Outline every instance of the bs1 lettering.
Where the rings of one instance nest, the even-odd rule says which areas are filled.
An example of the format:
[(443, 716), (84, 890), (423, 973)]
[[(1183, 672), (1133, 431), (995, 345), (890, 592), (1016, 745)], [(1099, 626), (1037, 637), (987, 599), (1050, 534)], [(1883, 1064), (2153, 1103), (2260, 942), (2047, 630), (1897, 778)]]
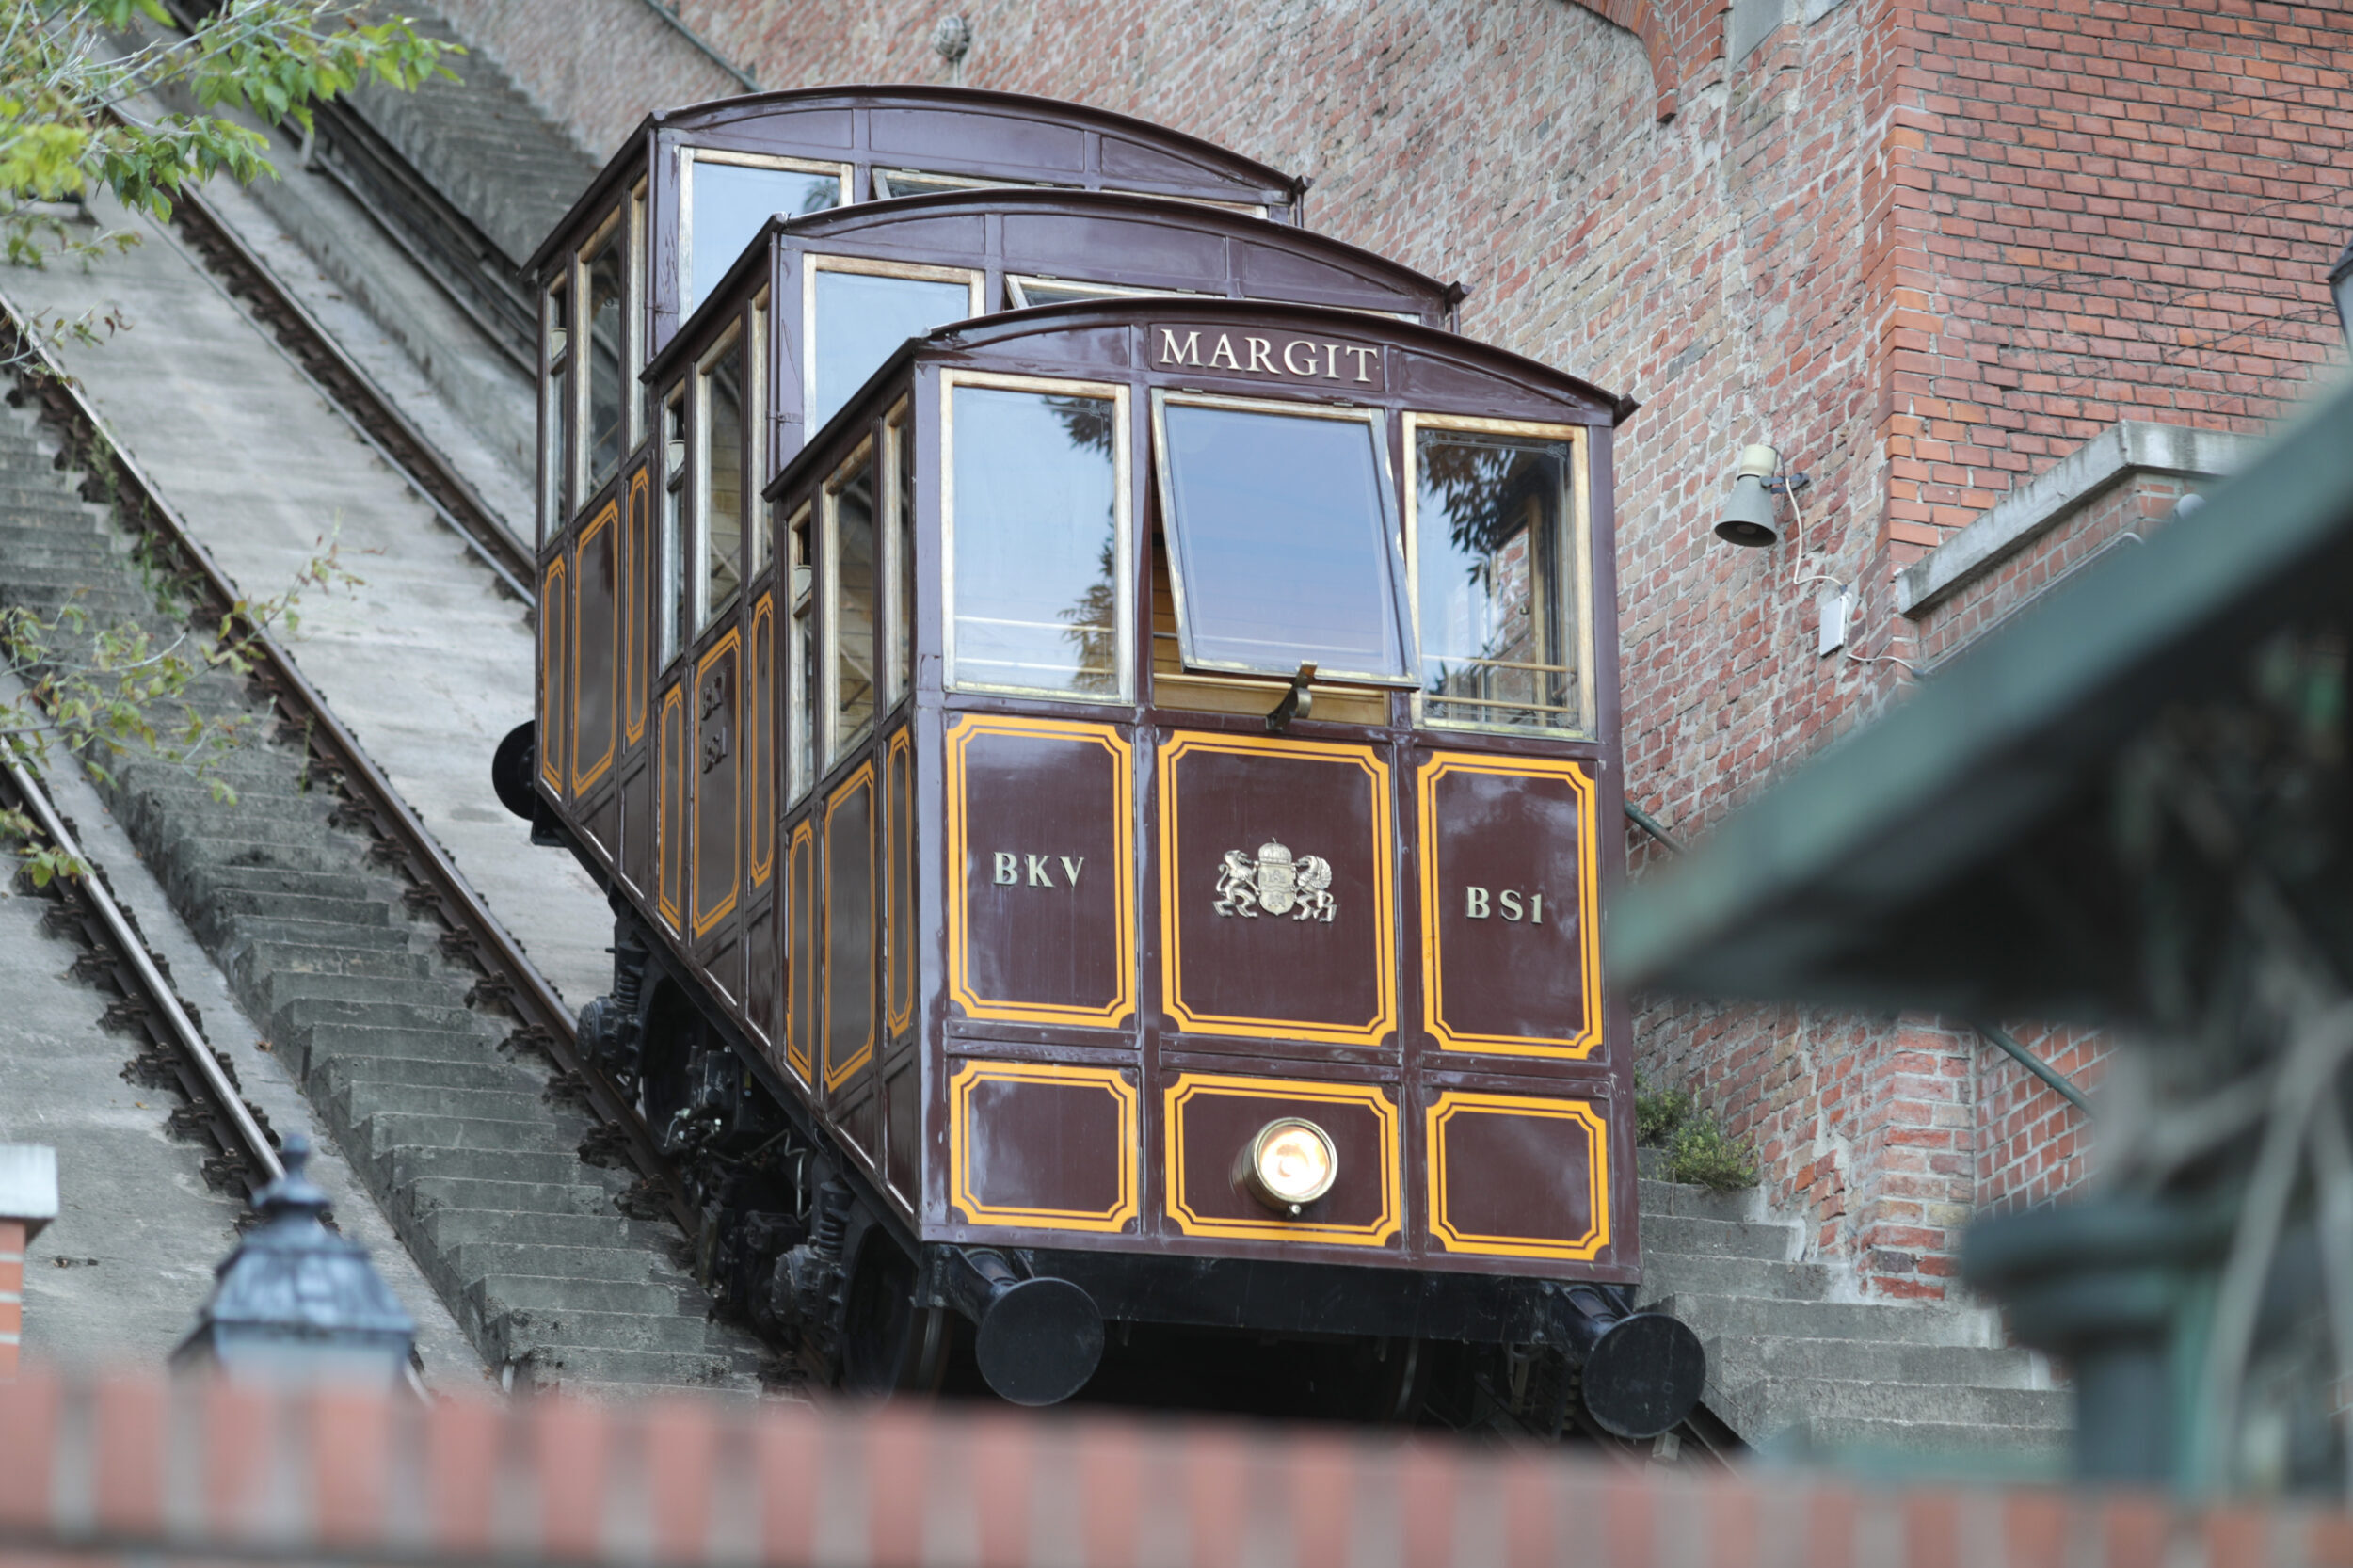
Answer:
[(1025, 852), (993, 851), (993, 884), (1003, 887), (1076, 888), (1085, 858)]
[(1544, 896), (1540, 891), (1525, 892), (1515, 889), (1495, 889), (1475, 886), (1465, 886), (1465, 914), (1469, 920), (1498, 918), (1507, 922), (1523, 922), (1539, 925), (1544, 924)]

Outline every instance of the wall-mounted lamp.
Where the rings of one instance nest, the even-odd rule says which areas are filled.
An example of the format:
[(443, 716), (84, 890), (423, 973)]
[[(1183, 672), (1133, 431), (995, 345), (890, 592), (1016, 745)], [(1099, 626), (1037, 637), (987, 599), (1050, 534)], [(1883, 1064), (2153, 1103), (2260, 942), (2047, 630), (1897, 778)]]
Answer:
[(1810, 481), (1806, 474), (1782, 475), (1780, 454), (1770, 445), (1753, 444), (1744, 447), (1736, 474), (1735, 485), (1714, 531), (1718, 537), (1737, 545), (1768, 549), (1781, 539), (1774, 497), (1803, 488)]
[(2340, 316), (2341, 328), (2345, 332), (2349, 344), (2353, 344), (2353, 241), (2349, 241), (2329, 274), (2329, 283)]

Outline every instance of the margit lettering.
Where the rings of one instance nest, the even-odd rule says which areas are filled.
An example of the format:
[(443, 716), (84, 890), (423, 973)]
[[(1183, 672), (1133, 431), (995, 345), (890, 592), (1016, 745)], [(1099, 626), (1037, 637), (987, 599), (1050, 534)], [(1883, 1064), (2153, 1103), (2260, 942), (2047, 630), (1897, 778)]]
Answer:
[(1266, 337), (1218, 330), (1160, 326), (1153, 328), (1155, 363), (1161, 367), (1186, 366), (1305, 380), (1314, 379), (1378, 387), (1379, 347), (1297, 337)]

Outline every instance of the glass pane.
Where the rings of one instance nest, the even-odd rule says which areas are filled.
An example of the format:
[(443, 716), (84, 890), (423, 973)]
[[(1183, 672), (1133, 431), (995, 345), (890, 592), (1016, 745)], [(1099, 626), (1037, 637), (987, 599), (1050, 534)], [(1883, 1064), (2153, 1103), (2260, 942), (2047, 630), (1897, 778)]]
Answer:
[(545, 296), (543, 340), (545, 371), (541, 402), (546, 413), (541, 461), (542, 494), (542, 536), (568, 522), (568, 440), (570, 422), (565, 358), (568, 345), (568, 293), (559, 286)]
[(683, 408), (680, 402), (674, 399), (664, 406), (659, 456), (664, 467), (662, 488), (657, 595), (659, 665), (666, 666), (680, 650), (680, 603), (685, 575), (681, 568), (684, 553), (681, 510), (683, 489), (678, 471), (684, 454)]
[(794, 216), (830, 209), (840, 204), (840, 189), (839, 175), (723, 164), (697, 159), (693, 165), (691, 189), (691, 276), (689, 291), (681, 303), (681, 317), (716, 286), (771, 216), (780, 213)]
[(1102, 696), (1117, 696), (1124, 688), (1118, 664), (1114, 580), (1117, 557), (1117, 502), (1113, 451), (1116, 405), (1110, 399), (957, 386), (952, 403), (955, 678), (964, 682)]
[(704, 589), (697, 630), (718, 611), (741, 582), (744, 513), (743, 475), (744, 433), (741, 343), (730, 346), (703, 377), (703, 445), (701, 464)]
[(813, 783), (811, 761), (814, 753), (817, 678), (817, 648), (811, 608), (805, 606), (794, 616), (792, 648), (794, 704), (792, 719), (792, 792), (794, 799), (807, 792)]
[(888, 358), (908, 339), (969, 316), (971, 293), (964, 282), (901, 279), (820, 269), (815, 275), (814, 396), (808, 416), (808, 431), (818, 430)]
[(594, 491), (617, 472), (624, 447), (623, 321), (625, 235), (617, 225), (595, 254), (584, 261), (588, 303), (586, 358), (588, 395), (589, 490)]
[(834, 599), (828, 616), (834, 642), (833, 738), (831, 758), (838, 758), (867, 735), (874, 720), (875, 595), (878, 584), (875, 556), (874, 471), (871, 458), (845, 486), (830, 493)]
[(938, 175), (911, 170), (876, 170), (875, 180), (881, 195), (886, 198), (904, 197), (978, 189), (1013, 187), (1016, 183), (965, 176)]
[(756, 576), (771, 559), (774, 529), (771, 509), (760, 506), (757, 498), (767, 478), (765, 437), (768, 413), (767, 371), (760, 358), (768, 342), (765, 306), (755, 306), (746, 357), (749, 410), (746, 424), (750, 443), (747, 467), (752, 478), (751, 493), (744, 499), (754, 520), (746, 576)]
[(1581, 721), (1573, 631), (1576, 610), (1564, 524), (1570, 456), (1567, 443), (1521, 440), (1427, 430), (1417, 440), (1417, 577), (1427, 716), (1440, 721), (1572, 728)]
[(1324, 673), (1396, 679), (1410, 673), (1397, 616), (1375, 428), (1368, 423), (1170, 403), (1163, 409), (1171, 495), (1166, 499), (1176, 547), (1181, 613), (1193, 660), (1289, 676), (1308, 662)]
[(915, 447), (912, 423), (901, 423), (891, 429), (896, 464), (896, 479), (893, 490), (896, 581), (893, 603), (891, 701), (904, 696), (911, 688), (913, 662), (913, 615), (916, 579), (915, 538)]

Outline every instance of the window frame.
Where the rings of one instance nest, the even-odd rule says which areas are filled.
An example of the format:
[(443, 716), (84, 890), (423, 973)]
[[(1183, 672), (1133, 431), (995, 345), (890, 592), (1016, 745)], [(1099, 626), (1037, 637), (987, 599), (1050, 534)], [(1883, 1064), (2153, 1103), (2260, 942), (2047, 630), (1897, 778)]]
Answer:
[[(657, 400), (655, 447), (660, 490), (655, 546), (655, 584), (657, 671), (664, 671), (682, 655), (693, 639), (687, 633), (684, 567), (693, 540), (692, 502), (687, 493), (692, 448), (688, 381), (683, 376)], [(676, 408), (676, 437), (664, 426)]]
[[(821, 638), (818, 674), (822, 705), (817, 714), (816, 751), (824, 760), (821, 772), (828, 772), (844, 759), (848, 749), (877, 733), (885, 715), (879, 669), (872, 665), (882, 647), (881, 580), (874, 583), (874, 604), (870, 615), (870, 686), (873, 712), (863, 735), (846, 742), (840, 736), (840, 561), (838, 498), (861, 467), (872, 466), (881, 454), (881, 444), (871, 432), (827, 474), (816, 492), (817, 600), (813, 622)], [(878, 544), (884, 524), (880, 477), (876, 474), (869, 501)], [(882, 563), (880, 548), (874, 552), (873, 568), (879, 580)]]
[[(688, 620), (693, 630), (681, 640), (690, 646), (717, 622), (729, 601), (741, 597), (746, 579), (742, 560), (744, 535), (739, 533), (738, 582), (726, 600), (714, 603), (710, 600), (710, 479), (709, 382), (713, 369), (731, 352), (744, 354), (745, 324), (739, 314), (697, 360), (689, 380), (689, 459), (694, 474), (691, 487), (694, 574)], [(739, 487), (747, 481), (745, 454), (750, 445), (748, 422), (745, 418), (737, 454)], [(744, 527), (741, 498), (754, 492), (739, 488), (739, 530)]]
[(591, 320), (584, 315), (591, 298), (588, 277), (590, 252), (616, 239), (621, 248), (622, 287), (618, 303), (621, 341), (618, 346), (622, 427), (615, 477), (627, 468), (636, 435), (630, 410), (636, 400), (631, 394), (637, 366), (633, 361), (636, 332), (632, 319), (636, 273), (633, 234), (623, 227), (632, 221), (631, 202), (616, 204), (572, 252), (568, 268), (575, 319), (570, 354), (577, 385), (572, 395), (577, 432), (572, 443), (578, 449), (573, 467), (577, 512), (584, 510), (594, 498), (591, 451), (594, 438), (588, 423), (593, 414)]
[[(919, 589), (913, 574), (920, 518), (912, 518), (904, 538), (899, 524), (902, 505), (912, 505), (915, 498), (901, 491), (918, 489), (912, 482), (916, 443), (915, 403), (911, 396), (899, 399), (882, 419), (882, 466), (886, 498), (879, 513), (885, 543), (879, 553), (885, 582), (880, 618), (888, 648), (880, 714), (887, 715), (913, 690), (915, 653), (914, 600)], [(903, 641), (908, 654), (903, 670), (899, 654)]]
[(1404, 469), (1402, 490), (1409, 611), (1417, 642), (1419, 630), (1418, 491), (1418, 435), (1427, 429), (1567, 444), (1570, 448), (1568, 494), (1563, 525), (1572, 534), (1567, 553), (1574, 579), (1567, 588), (1577, 619), (1572, 634), (1578, 648), (1577, 723), (1555, 729), (1431, 716), (1426, 710), (1427, 686), (1417, 686), (1413, 694), (1412, 719), (1414, 727), (1530, 738), (1593, 740), (1599, 734), (1595, 676), (1596, 636), (1593, 610), (1593, 569), (1590, 492), (1591, 432), (1586, 426), (1403, 410), (1401, 423)]
[(740, 583), (749, 585), (775, 559), (772, 525), (774, 509), (761, 499), (769, 475), (767, 472), (770, 447), (769, 348), (770, 292), (764, 286), (755, 296), (742, 320), (744, 326), (744, 402), (745, 488), (744, 493), (747, 511)]
[[(938, 374), (939, 490), (938, 500), (941, 669), (945, 690), (1096, 706), (1134, 706), (1137, 689), (1134, 621), (1135, 497), (1133, 488), (1132, 386), (1125, 381), (1100, 381), (943, 368)], [(1103, 694), (1052, 691), (959, 680), (957, 673), (955, 627), (958, 604), (955, 569), (953, 396), (961, 386), (1109, 399), (1113, 402), (1114, 581), (1115, 640), (1118, 667), (1114, 692)]]
[(1203, 291), (1101, 283), (1089, 280), (1045, 275), (1006, 273), (1005, 280), (1007, 296), (1012, 302), (1006, 309), (1016, 310), (1073, 301), (1029, 301), (1023, 292), (1032, 287), (1085, 290), (1089, 298), (1129, 298), (1222, 299), (1227, 296)]
[[(805, 442), (816, 435), (820, 427), (811, 421), (817, 398), (818, 335), (817, 330), (817, 279), (820, 272), (834, 272), (914, 281), (964, 282), (968, 285), (968, 320), (986, 315), (986, 272), (984, 268), (891, 261), (808, 251), (800, 256), (801, 328), (798, 348), (801, 360), (800, 410)], [(848, 389), (839, 413), (849, 409), (856, 389)]]
[(1164, 409), (1169, 406), (1215, 408), (1286, 417), (1305, 417), (1365, 424), (1370, 432), (1376, 470), (1376, 490), (1382, 501), (1382, 536), (1389, 550), (1391, 613), (1402, 619), (1399, 627), (1401, 652), (1407, 667), (1405, 676), (1343, 670), (1318, 664), (1315, 681), (1417, 692), (1421, 685), (1417, 628), (1408, 581), (1404, 518), (1390, 446), (1390, 408), (1255, 397), (1154, 387), (1150, 402), (1157, 505), (1167, 540), (1171, 595), (1177, 624), (1179, 657), (1184, 671), (1280, 681), (1291, 676), (1236, 662), (1196, 658), (1186, 591), (1179, 522), (1176, 510)]
[[(569, 397), (570, 363), (578, 333), (569, 311), (579, 302), (573, 285), (577, 256), (568, 252), (554, 280), (540, 293), (539, 312), (540, 394), (542, 414), (540, 450), (538, 545), (542, 548), (569, 525), (571, 509), (570, 450), (574, 440)], [(550, 413), (562, 411), (565, 425), (551, 443), (546, 428)], [(559, 312), (563, 312), (566, 327), (555, 326)]]
[(855, 164), (701, 146), (681, 142), (678, 149), (678, 239), (676, 285), (679, 321), (684, 323), (700, 302), (693, 293), (694, 165), (700, 162), (730, 167), (760, 168), (813, 174), (833, 174), (839, 182), (841, 207), (856, 203)]
[(626, 451), (633, 451), (645, 440), (652, 424), (652, 391), (643, 380), (648, 344), (646, 298), (648, 182), (641, 177), (633, 187), (626, 204), (629, 228), (624, 312), (627, 349), (625, 359)]
[[(807, 721), (818, 694), (808, 691), (800, 643), (804, 634), (814, 640), (821, 636), (815, 562), (794, 559), (800, 538), (808, 537), (811, 554), (819, 553), (813, 503), (806, 497), (789, 510), (785, 532), (787, 559), (782, 569), (785, 635), (781, 651), (786, 662), (786, 807), (795, 807), (813, 791), (819, 773), (814, 760), (821, 747), (821, 738)], [(824, 659), (823, 643), (818, 643), (819, 660)]]

